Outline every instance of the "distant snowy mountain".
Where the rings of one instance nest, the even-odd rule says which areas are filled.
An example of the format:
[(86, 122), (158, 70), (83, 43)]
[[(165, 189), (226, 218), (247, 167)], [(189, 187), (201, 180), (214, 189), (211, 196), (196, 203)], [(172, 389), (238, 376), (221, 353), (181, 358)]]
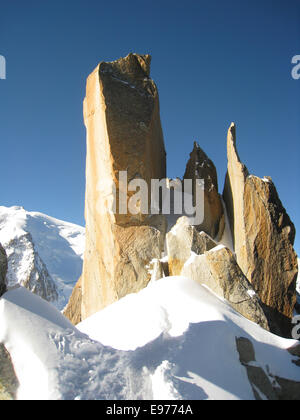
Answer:
[(62, 221), (37, 212), (27, 212), (23, 207), (0, 207), (0, 241), (5, 248), (8, 256), (8, 273), (7, 277), (10, 287), (19, 284), (52, 303), (61, 311), (68, 301), (73, 288), (81, 274), (85, 240), (85, 229), (77, 225)]

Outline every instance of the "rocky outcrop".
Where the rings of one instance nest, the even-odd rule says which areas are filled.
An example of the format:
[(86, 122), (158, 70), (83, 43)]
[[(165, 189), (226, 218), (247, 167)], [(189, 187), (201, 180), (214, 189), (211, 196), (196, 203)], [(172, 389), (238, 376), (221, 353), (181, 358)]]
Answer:
[(218, 192), (218, 181), (217, 172), (214, 164), (195, 141), (193, 150), (190, 156), (190, 158), (187, 164), (184, 179), (189, 179), (193, 180), (193, 193), (195, 198), (195, 184), (196, 180), (204, 180), (204, 219), (202, 224), (197, 226), (197, 231), (203, 231), (209, 235), (210, 237), (219, 241), (221, 238), (224, 230), (225, 222), (223, 207), (221, 198)]
[[(144, 179), (150, 187), (151, 179), (161, 179), (166, 177), (166, 157), (159, 113), (159, 100), (156, 85), (150, 77), (150, 56), (145, 55), (131, 54), (112, 63), (101, 62), (89, 77), (87, 83), (86, 97), (84, 101), (84, 119), (87, 131), (86, 205), (85, 213), (86, 223), (86, 247), (82, 278), (82, 297), (81, 312), (83, 320), (128, 293), (135, 292), (146, 286), (150, 277), (146, 267), (153, 258), (160, 258), (164, 239), (164, 233), (156, 219), (153, 224), (142, 207), (140, 200), (136, 200), (135, 213), (126, 211), (127, 200), (133, 197), (134, 191), (128, 191), (128, 182), (138, 179)], [(120, 179), (120, 171), (127, 171), (126, 178)]]
[(233, 123), (228, 132), (227, 146), (228, 154), (228, 171), (224, 191), (224, 196), (234, 241), (234, 246), (238, 264), (250, 282), (265, 306), (265, 312), (268, 317), (271, 330), (275, 333), (290, 336), (291, 327), (290, 322), (296, 301), (296, 282), (298, 270), (297, 257), (293, 247), (295, 235), (295, 229), (280, 200), (274, 184), (270, 178), (263, 179), (250, 175), (246, 167), (241, 163), (236, 146), (236, 129)]
[(9, 353), (6, 350), (4, 346), (0, 342), (0, 400), (14, 400), (16, 397), (16, 395), (19, 384), (18, 380), (15, 373)]
[[(159, 114), (159, 100), (156, 85), (150, 77), (150, 55), (130, 54), (126, 57), (113, 62), (101, 62), (88, 78), (84, 106), (84, 119), (87, 133), (86, 196), (85, 214), (86, 222), (86, 245), (82, 277), (75, 289), (65, 313), (73, 322), (82, 320), (128, 294), (136, 292), (145, 287), (152, 280), (168, 275), (175, 276), (186, 272), (198, 281), (203, 282), (228, 300), (233, 307), (250, 319), (278, 334), (290, 335), (290, 323), (296, 300), (297, 259), (293, 247), (295, 229), (280, 201), (272, 180), (268, 178), (261, 179), (250, 175), (246, 167), (240, 160), (236, 146), (235, 124), (229, 128), (227, 144), (228, 167), (223, 196), (226, 208), (218, 191), (217, 171), (213, 163), (196, 142), (188, 162), (183, 180), (192, 180), (192, 192), (186, 185), (182, 196), (182, 180), (166, 180), (166, 156)], [(187, 209), (180, 213), (177, 209), (186, 197), (193, 198), (196, 206), (196, 187), (200, 179), (204, 184), (204, 221), (191, 226), (192, 220), (185, 217)], [(151, 183), (154, 179), (159, 180), (164, 179), (163, 194), (156, 195), (155, 206), (151, 200)], [(222, 240), (231, 248), (229, 228), (225, 224), (226, 213), (233, 239), (233, 253), (224, 247), (212, 253), (207, 253)], [(148, 205), (141, 197), (143, 188), (141, 181), (145, 182)], [(151, 203), (159, 214), (149, 216)], [(168, 255), (168, 262), (161, 260), (163, 249)], [(171, 198), (169, 215), (164, 204)], [(191, 254), (195, 261), (190, 265)]]
[(192, 253), (199, 255), (204, 254), (204, 252), (213, 248), (218, 245), (204, 232), (198, 232), (195, 227), (190, 225), (187, 217), (184, 216), (179, 218), (176, 224), (166, 236), (166, 240), (169, 266), (169, 274), (172, 276), (180, 275), (185, 262), (189, 259)]
[[(255, 349), (250, 339), (243, 337), (236, 337), (236, 346), (239, 354), (240, 362), (245, 368), (247, 373), (248, 379), (253, 391), (256, 400), (266, 400), (277, 401), (275, 400), (284, 401), (299, 401), (300, 389), (300, 382), (289, 380), (275, 375), (271, 377), (271, 375), (266, 373), (268, 371), (267, 366), (261, 366), (256, 360)], [(281, 351), (285, 353), (285, 350)]]
[(0, 243), (0, 297), (5, 293), (7, 289), (6, 286), (6, 277), (8, 264), (7, 261), (7, 256), (5, 250)]
[(246, 318), (258, 324), (269, 331), (269, 325), (259, 298), (244, 275), (236, 262), (235, 258), (230, 250), (222, 246), (217, 247), (199, 256), (195, 255), (190, 258), (183, 267), (181, 274), (194, 280), (199, 283), (207, 286), (220, 297), (225, 298), (232, 307)]
[[(298, 344), (294, 344), (291, 348), (288, 349), (288, 352), (293, 356), (295, 356), (295, 359), (291, 361), (297, 366), (300, 367), (300, 344), (298, 341)], [(300, 393), (299, 394), (300, 396)]]

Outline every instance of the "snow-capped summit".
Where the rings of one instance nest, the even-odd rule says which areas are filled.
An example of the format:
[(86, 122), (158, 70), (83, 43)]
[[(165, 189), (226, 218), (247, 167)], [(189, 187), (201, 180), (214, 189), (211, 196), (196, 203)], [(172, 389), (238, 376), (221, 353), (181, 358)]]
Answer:
[(85, 231), (83, 227), (56, 219), (38, 212), (28, 212), (23, 207), (15, 206), (9, 208), (0, 206), (0, 241), (6, 250), (8, 258), (8, 271), (7, 278), (9, 287), (20, 284), (52, 303), (61, 311), (67, 303), (73, 288), (81, 274), (85, 239)]

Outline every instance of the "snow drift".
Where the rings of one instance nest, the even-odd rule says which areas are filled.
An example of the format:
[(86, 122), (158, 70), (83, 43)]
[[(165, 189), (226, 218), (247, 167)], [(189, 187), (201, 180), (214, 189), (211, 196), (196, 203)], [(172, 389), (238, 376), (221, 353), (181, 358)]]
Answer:
[[(86, 320), (75, 328), (53, 306), (21, 287), (8, 291), (0, 300), (0, 342), (4, 343), (11, 355), (20, 384), (18, 399), (161, 399), (216, 399), (237, 400), (254, 399), (254, 394), (245, 368), (241, 363), (235, 340), (241, 337), (250, 340), (255, 351), (255, 365), (263, 370), (272, 383), (279, 377), (294, 381), (300, 381), (300, 368), (293, 364), (294, 357), (286, 351), (297, 342), (275, 336), (235, 312), (226, 302), (219, 299), (207, 289), (191, 280), (181, 277), (170, 277), (154, 282), (137, 294), (129, 295)], [(260, 397), (264, 400), (264, 396), (260, 391)]]

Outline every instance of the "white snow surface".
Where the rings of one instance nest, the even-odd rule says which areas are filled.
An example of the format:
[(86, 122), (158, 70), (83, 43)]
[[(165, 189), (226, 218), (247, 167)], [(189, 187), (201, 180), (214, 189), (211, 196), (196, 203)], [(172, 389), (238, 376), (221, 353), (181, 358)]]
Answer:
[(38, 212), (28, 212), (24, 208), (15, 206), (9, 208), (0, 206), (0, 241), (5, 248), (8, 254), (8, 261), (9, 265), (8, 272), (9, 286), (11, 287), (17, 284), (22, 284), (30, 269), (33, 262), (32, 256), (33, 252), (38, 256), (35, 260), (45, 265), (54, 283), (59, 297), (57, 301), (52, 302), (58, 309), (62, 310), (67, 303), (72, 292), (73, 288), (81, 274), (85, 242), (85, 230), (83, 227), (56, 219)]
[(22, 287), (10, 290), (0, 298), (0, 339), (10, 352), (20, 384), (18, 399), (51, 399), (55, 400), (78, 399), (177, 399), (211, 399), (242, 400), (254, 398), (245, 369), (240, 363), (236, 345), (236, 337), (245, 337), (251, 340), (255, 348), (256, 364), (262, 367), (269, 374), (300, 381), (300, 370), (292, 362), (293, 357), (285, 350), (297, 342), (278, 337), (264, 330), (241, 316), (207, 289), (189, 279), (182, 277), (169, 277), (150, 284), (147, 288), (136, 294), (129, 295), (86, 320), (75, 328), (50, 304)]

